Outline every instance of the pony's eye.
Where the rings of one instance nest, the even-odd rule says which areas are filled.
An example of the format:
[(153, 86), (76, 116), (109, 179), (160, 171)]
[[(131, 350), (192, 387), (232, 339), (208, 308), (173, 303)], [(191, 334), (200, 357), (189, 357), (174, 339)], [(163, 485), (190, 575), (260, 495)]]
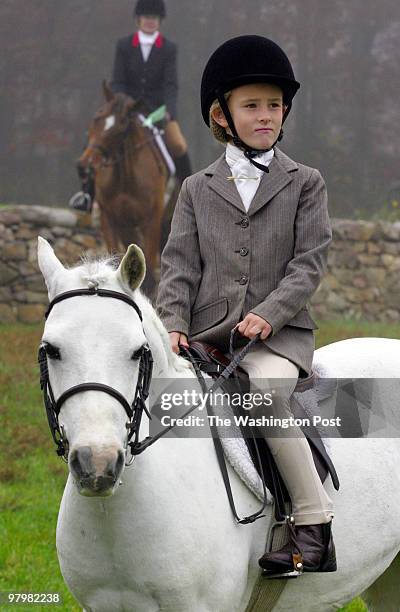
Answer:
[(49, 343), (44, 343), (44, 347), (47, 355), (50, 359), (59, 360), (61, 359), (61, 356), (59, 348)]
[(144, 350), (144, 346), (143, 344), (138, 350), (133, 353), (131, 359), (133, 360), (137, 360), (141, 358), (143, 354)]

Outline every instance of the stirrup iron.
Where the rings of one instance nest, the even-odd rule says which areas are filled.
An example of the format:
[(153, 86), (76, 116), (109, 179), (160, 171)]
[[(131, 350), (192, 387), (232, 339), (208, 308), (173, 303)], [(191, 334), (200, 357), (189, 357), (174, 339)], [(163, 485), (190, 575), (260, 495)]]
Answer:
[(90, 213), (92, 208), (92, 200), (89, 194), (82, 191), (79, 191), (70, 198), (69, 203), (69, 207), (74, 208), (72, 209), (79, 210), (85, 212)]
[[(262, 574), (264, 578), (268, 579), (272, 578), (277, 579), (277, 578), (281, 579), (296, 578), (302, 575), (304, 569), (302, 555), (297, 547), (298, 552), (293, 552), (292, 555), (293, 569), (289, 571), (280, 573), (272, 574), (266, 570), (262, 569)], [(284, 521), (276, 521), (271, 524), (267, 540), (265, 552), (267, 553), (272, 552), (272, 546), (275, 529), (287, 525), (289, 530), (289, 534), (293, 532), (295, 525), (295, 520), (293, 514), (287, 514)]]

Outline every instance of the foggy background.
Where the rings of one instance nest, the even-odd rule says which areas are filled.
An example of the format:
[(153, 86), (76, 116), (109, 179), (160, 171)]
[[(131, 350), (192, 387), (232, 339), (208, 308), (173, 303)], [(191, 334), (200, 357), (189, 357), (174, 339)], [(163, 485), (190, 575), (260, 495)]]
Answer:
[[(233, 36), (252, 33), (270, 37), (283, 47), (294, 65), (295, 74), (301, 85), (285, 127), (285, 135), (280, 147), (295, 160), (319, 168), (328, 183), (331, 216), (365, 217), (388, 208), (390, 199), (398, 198), (400, 179), (399, 157), (400, 149), (399, 67), (400, 63), (400, 3), (396, 0), (271, 0), (199, 0), (192, 2), (181, 0), (166, 0), (167, 18), (162, 25), (162, 33), (178, 44), (179, 97), (178, 118), (188, 142), (194, 172), (213, 161), (224, 150), (211, 137), (200, 115), (199, 90), (202, 71), (209, 56), (221, 42)], [(85, 142), (85, 133), (92, 115), (102, 102), (101, 80), (111, 78), (116, 39), (135, 31), (132, 13), (135, 2), (126, 0), (0, 0), (1, 59), (0, 134), (0, 203), (11, 202), (63, 206), (79, 185), (75, 171), (75, 162)]]

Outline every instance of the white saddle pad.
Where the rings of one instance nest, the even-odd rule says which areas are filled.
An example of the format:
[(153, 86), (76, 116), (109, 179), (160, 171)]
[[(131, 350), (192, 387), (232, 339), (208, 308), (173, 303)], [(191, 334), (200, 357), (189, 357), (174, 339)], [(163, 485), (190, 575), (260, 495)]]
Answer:
[[(156, 126), (152, 125), (150, 126), (145, 126), (150, 130), (151, 130), (154, 136), (155, 141), (164, 159), (169, 172), (171, 176), (175, 175), (176, 170), (174, 162), (171, 156), (168, 151), (161, 133), (159, 129)], [(139, 118), (142, 123), (144, 123), (146, 119), (144, 115), (138, 114)]]
[[(221, 437), (222, 444), (225, 456), (228, 462), (248, 488), (259, 500), (263, 501), (263, 491), (262, 482), (260, 477), (252, 462), (247, 446), (243, 438), (240, 434), (240, 429), (232, 423), (232, 437)], [(318, 376), (314, 388), (303, 392), (294, 393), (293, 395), (304, 409), (307, 415), (311, 418), (315, 415), (319, 414), (318, 402), (326, 399), (330, 397), (335, 393), (336, 387), (336, 381), (331, 378), (324, 380), (322, 377), (325, 373), (314, 363), (314, 370)], [(329, 442), (325, 436), (322, 440), (329, 454)], [(272, 503), (273, 499), (271, 493), (267, 490), (268, 498), (268, 503)], [(221, 416), (230, 416), (227, 414), (221, 414)]]

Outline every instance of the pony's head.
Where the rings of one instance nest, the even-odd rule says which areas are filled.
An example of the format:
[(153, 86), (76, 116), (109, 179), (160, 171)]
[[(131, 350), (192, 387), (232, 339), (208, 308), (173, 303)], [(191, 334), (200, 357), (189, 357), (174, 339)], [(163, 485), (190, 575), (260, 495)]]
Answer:
[(105, 166), (110, 165), (118, 158), (119, 152), (124, 140), (134, 125), (133, 119), (135, 113), (139, 112), (142, 103), (122, 93), (114, 93), (105, 81), (103, 83), (103, 90), (106, 102), (96, 112), (89, 126), (88, 133), (88, 141), (85, 149), (78, 160), (77, 165), (79, 173), (82, 174), (90, 166), (95, 170)]
[[(111, 495), (118, 485), (125, 463), (128, 433), (126, 425), (129, 420), (126, 407), (121, 399), (125, 399), (128, 407), (133, 405), (137, 384), (140, 380), (139, 365), (143, 348), (148, 346), (149, 337), (159, 337), (159, 332), (154, 333), (154, 322), (148, 318), (157, 318), (150, 304), (139, 289), (145, 275), (145, 263), (142, 251), (135, 245), (130, 246), (118, 267), (110, 260), (85, 261), (82, 265), (69, 269), (63, 266), (46, 240), (39, 238), (38, 261), (48, 289), (51, 308), (45, 324), (41, 346), (48, 369), (48, 377), (55, 403), (65, 393), (78, 385), (94, 383), (103, 388), (77, 390), (62, 401), (57, 415), (59, 427), (67, 453), (69, 469), (81, 494), (88, 495)], [(127, 302), (114, 297), (107, 292), (117, 292), (128, 297)], [(104, 392), (106, 386), (117, 391), (114, 395)], [(98, 289), (106, 290), (103, 296), (94, 292)], [(93, 295), (88, 294), (88, 289), (93, 290)], [(59, 297), (66, 292), (63, 300)]]

